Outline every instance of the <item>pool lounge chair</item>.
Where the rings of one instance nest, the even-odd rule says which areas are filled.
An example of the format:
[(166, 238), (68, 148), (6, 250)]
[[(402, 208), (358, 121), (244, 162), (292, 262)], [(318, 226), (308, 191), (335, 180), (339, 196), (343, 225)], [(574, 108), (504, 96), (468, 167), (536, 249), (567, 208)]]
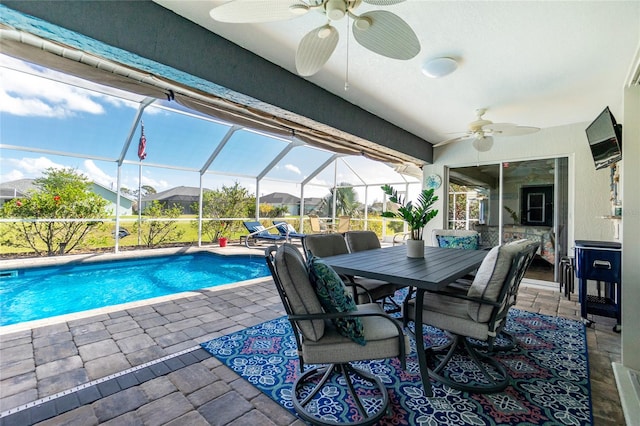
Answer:
[(301, 240), (307, 235), (303, 233), (298, 233), (294, 227), (290, 224), (283, 221), (273, 221), (273, 225), (275, 225), (277, 229), (281, 236), (287, 237), (290, 243), (294, 237)]
[[(273, 234), (268, 231), (260, 222), (254, 221), (244, 221), (243, 224), (250, 234), (241, 237), (241, 244), (243, 237), (248, 248), (250, 240), (256, 243), (260, 241), (269, 241), (273, 243), (277, 243), (279, 241), (285, 242), (287, 238), (279, 234)], [(274, 226), (268, 228), (274, 228)]]

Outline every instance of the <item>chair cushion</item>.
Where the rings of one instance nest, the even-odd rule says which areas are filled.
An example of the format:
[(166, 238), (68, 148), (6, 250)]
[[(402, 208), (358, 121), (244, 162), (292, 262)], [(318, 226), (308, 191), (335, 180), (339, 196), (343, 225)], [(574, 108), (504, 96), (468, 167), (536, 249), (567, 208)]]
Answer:
[[(367, 344), (363, 346), (359, 345), (350, 339), (343, 336), (331, 323), (327, 324), (325, 334), (322, 339), (316, 342), (304, 341), (302, 347), (303, 356), (306, 363), (315, 364), (340, 363), (362, 360), (379, 359), (395, 357), (400, 354), (400, 344), (404, 344), (406, 353), (410, 352), (410, 344), (408, 340), (408, 336), (404, 336), (401, 343), (398, 339), (399, 334), (391, 318), (379, 316), (367, 316), (360, 318), (363, 322)], [(384, 314), (382, 308), (376, 303), (358, 305), (358, 313), (377, 313)]]
[(433, 229), (431, 235), (431, 245), (438, 247), (439, 245), (438, 238), (436, 237), (441, 236), (465, 237), (472, 236), (477, 236), (480, 238), (478, 232), (474, 230), (456, 229)]
[[(315, 290), (309, 278), (309, 274), (303, 258), (298, 249), (288, 244), (284, 244), (277, 251), (274, 259), (277, 272), (280, 281), (289, 300), (293, 314), (301, 315), (308, 314), (319, 314), (324, 313), (322, 306), (315, 292)], [(325, 321), (321, 319), (318, 320), (298, 321), (297, 324), (305, 339), (312, 341), (317, 341), (323, 337), (325, 330)]]
[[(495, 302), (500, 294), (510, 269), (514, 256), (526, 246), (527, 242), (522, 240), (522, 242), (507, 244), (500, 246), (493, 247), (489, 252), (478, 269), (475, 277), (469, 289), (467, 295), (471, 297), (484, 299)], [(485, 322), (489, 320), (493, 307), (488, 305), (483, 305), (471, 302), (469, 305), (469, 315), (475, 320), (481, 322)]]
[(453, 248), (466, 249), (477, 250), (479, 247), (479, 235), (465, 236), (448, 236), (438, 235), (437, 238), (439, 247), (448, 248)]
[(350, 231), (345, 234), (345, 237), (349, 251), (352, 252), (357, 252), (361, 251), (381, 248), (381, 244), (376, 233), (372, 231)]
[[(468, 309), (469, 302), (465, 300), (438, 294), (426, 293), (424, 298), (422, 314), (423, 323), (460, 335), (486, 341), (489, 336), (490, 331), (487, 323), (476, 322), (469, 316)], [(415, 299), (411, 299), (406, 304), (404, 314), (411, 319), (415, 319)]]
[[(308, 235), (304, 238), (303, 243), (305, 250), (310, 251), (312, 255), (321, 258), (336, 255), (349, 253), (348, 247), (344, 237), (342, 235), (335, 233), (330, 234), (322, 234)], [(307, 258), (310, 259), (310, 257), (307, 252)]]
[[(312, 256), (309, 261), (309, 274), (319, 300), (325, 311), (330, 313), (343, 312), (353, 312), (357, 310), (355, 301), (339, 276), (333, 269), (318, 257)], [(355, 342), (365, 346), (366, 343), (362, 321), (358, 318), (338, 318), (332, 320), (337, 329), (343, 336), (351, 338)]]

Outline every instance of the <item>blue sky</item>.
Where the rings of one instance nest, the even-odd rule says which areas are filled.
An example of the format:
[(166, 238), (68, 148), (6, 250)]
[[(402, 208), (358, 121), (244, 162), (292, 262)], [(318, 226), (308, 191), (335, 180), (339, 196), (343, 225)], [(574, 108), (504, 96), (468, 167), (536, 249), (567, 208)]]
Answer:
[[(0, 54), (0, 142), (3, 147), (0, 151), (0, 182), (39, 177), (47, 167), (73, 167), (92, 180), (107, 187), (115, 188), (117, 181), (117, 166), (114, 160), (119, 157), (135, 119), (142, 97), (71, 77)], [(174, 102), (158, 101), (145, 109), (142, 117), (147, 143), (147, 157), (142, 163), (142, 183), (161, 191), (177, 186), (199, 186), (199, 172), (184, 169), (200, 170), (228, 131), (229, 125), (191, 111), (181, 114), (172, 109), (183, 109)], [(210, 167), (216, 174), (205, 173), (202, 185), (212, 189), (238, 181), (255, 194), (255, 177), (288, 142), (245, 130), (237, 131)], [(331, 153), (306, 147), (296, 147), (260, 183), (260, 193), (285, 192), (300, 195), (300, 182), (327, 159)], [(305, 196), (325, 196), (336, 174), (338, 181), (361, 185), (362, 181), (355, 176), (354, 169), (366, 182), (383, 184), (399, 178), (389, 168), (358, 157), (349, 157), (346, 162), (338, 161), (337, 171), (332, 167), (317, 175), (305, 189)], [(139, 165), (137, 150), (140, 131), (139, 125), (135, 130), (121, 170), (121, 186), (132, 189), (138, 188)], [(382, 198), (377, 184), (369, 192), (369, 203)], [(60, 156), (58, 152), (71, 152), (81, 157)], [(24, 147), (33, 151), (9, 149), (9, 145)], [(364, 192), (359, 189), (360, 201), (364, 201)], [(230, 176), (238, 173), (245, 176)]]

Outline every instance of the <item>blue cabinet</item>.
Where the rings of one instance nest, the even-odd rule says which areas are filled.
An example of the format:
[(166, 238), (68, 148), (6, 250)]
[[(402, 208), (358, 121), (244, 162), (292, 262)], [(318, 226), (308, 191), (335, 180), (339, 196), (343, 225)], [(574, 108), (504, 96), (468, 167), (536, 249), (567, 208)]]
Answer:
[[(576, 258), (575, 273), (579, 281), (579, 297), (581, 308), (581, 316), (588, 325), (592, 322), (587, 319), (587, 314), (591, 314), (616, 318), (617, 324), (614, 330), (618, 331), (621, 319), (620, 303), (621, 291), (621, 243), (583, 240), (576, 240), (575, 253)], [(588, 294), (587, 289), (588, 280), (597, 281), (598, 289), (598, 295)], [(601, 283), (604, 283), (604, 293), (600, 290)]]

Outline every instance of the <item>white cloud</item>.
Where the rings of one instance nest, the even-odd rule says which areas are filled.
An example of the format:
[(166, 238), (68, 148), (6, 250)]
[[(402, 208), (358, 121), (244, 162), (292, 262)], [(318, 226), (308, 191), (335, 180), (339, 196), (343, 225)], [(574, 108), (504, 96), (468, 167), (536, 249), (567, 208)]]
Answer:
[(14, 169), (3, 175), (0, 175), (0, 182), (8, 182), (16, 180), (23, 179), (25, 176), (22, 172), (16, 169)]
[[(105, 110), (99, 101), (109, 103), (115, 106), (125, 106), (137, 108), (137, 104), (118, 97), (107, 96), (99, 92), (117, 92), (121, 97), (124, 92), (104, 87), (70, 76), (29, 64), (0, 54), (0, 64), (9, 68), (0, 68), (0, 112), (21, 116), (33, 116), (62, 118), (74, 116), (79, 113), (104, 114)], [(97, 92), (84, 89), (80, 87), (91, 89), (101, 88)], [(63, 81), (67, 83), (61, 83), (55, 80)]]
[(48, 104), (39, 99), (31, 98), (22, 98), (13, 96), (0, 88), (0, 112), (9, 112), (14, 115), (21, 116), (59, 117), (64, 117), (68, 115), (62, 107)]
[(21, 174), (22, 170), (27, 176), (36, 177), (40, 177), (43, 171), (49, 168), (61, 169), (66, 167), (65, 166), (54, 162), (48, 158), (44, 157), (32, 158), (24, 157), (21, 159), (9, 159), (9, 163), (13, 165)]
[(84, 170), (82, 172), (88, 179), (104, 186), (108, 188), (112, 188), (116, 183), (116, 178), (107, 174), (101, 169), (91, 160), (85, 160), (83, 163)]
[(287, 164), (283, 167), (286, 169), (299, 175), (301, 175), (301, 170), (296, 166), (292, 164)]
[(314, 177), (309, 181), (308, 185), (312, 185), (321, 186), (327, 188), (329, 188), (333, 186), (333, 185), (332, 181), (331, 183), (325, 180), (320, 179), (316, 177)]
[(53, 161), (45, 157), (31, 158), (33, 157), (25, 157), (21, 158), (2, 158), (2, 171), (6, 173), (0, 174), (0, 182), (6, 182), (26, 178), (36, 178), (41, 177), (44, 171), (49, 168), (60, 169), (67, 167), (61, 164), (53, 162)]
[(176, 185), (171, 185), (165, 180), (159, 179), (161, 180), (157, 180), (147, 176), (143, 175), (142, 178), (142, 185), (147, 185), (152, 187), (158, 191), (158, 192), (163, 191), (172, 187)]
[(103, 106), (91, 98), (90, 93), (74, 87), (51, 81), (27, 74), (16, 73), (9, 70), (1, 69), (0, 76), (2, 87), (0, 91), (0, 112), (23, 116), (38, 116), (63, 118), (72, 116), (78, 113), (102, 114), (105, 112)]

